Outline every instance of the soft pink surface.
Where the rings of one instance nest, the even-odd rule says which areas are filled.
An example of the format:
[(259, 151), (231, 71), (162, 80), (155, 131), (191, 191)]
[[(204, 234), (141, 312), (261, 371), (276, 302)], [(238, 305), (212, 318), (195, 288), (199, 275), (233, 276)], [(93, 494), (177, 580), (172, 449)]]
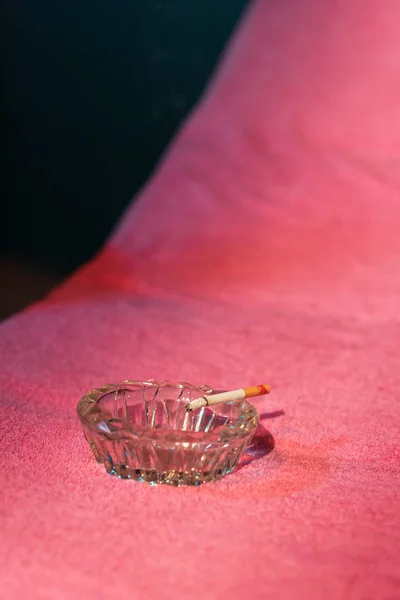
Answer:
[[(378, 3), (372, 0), (287, 2), (259, 2), (241, 28), (210, 91), (178, 137), (166, 160), (121, 224), (103, 254), (41, 304), (1, 325), (1, 447), (0, 598), (242, 599), (394, 599), (400, 596), (399, 560), (400, 452), (399, 446), (400, 346), (400, 199), (400, 4), (395, 0)], [(109, 477), (95, 461), (82, 436), (74, 408), (81, 394), (101, 383), (148, 377), (190, 380), (226, 389), (268, 381), (274, 393), (257, 402), (263, 418), (257, 446), (241, 469), (219, 482), (196, 489), (155, 488)], [(276, 446), (268, 452), (268, 430)]]

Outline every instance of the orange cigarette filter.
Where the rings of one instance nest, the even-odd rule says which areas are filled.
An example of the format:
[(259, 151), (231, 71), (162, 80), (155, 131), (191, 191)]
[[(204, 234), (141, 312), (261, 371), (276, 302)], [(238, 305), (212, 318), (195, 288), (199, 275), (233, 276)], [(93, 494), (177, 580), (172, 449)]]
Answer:
[(244, 388), (243, 387), (245, 394), (245, 398), (255, 397), (258, 396), (270, 393), (270, 386), (266, 384), (260, 384), (260, 385)]

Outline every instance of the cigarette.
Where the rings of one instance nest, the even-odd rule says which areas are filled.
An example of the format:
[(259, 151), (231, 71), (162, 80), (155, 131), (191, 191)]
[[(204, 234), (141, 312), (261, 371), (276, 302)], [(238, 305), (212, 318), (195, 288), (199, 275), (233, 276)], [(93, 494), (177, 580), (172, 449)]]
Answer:
[(189, 402), (186, 406), (187, 413), (203, 407), (234, 401), (241, 399), (259, 396), (270, 393), (270, 386), (265, 384), (255, 386), (211, 395), (207, 395)]

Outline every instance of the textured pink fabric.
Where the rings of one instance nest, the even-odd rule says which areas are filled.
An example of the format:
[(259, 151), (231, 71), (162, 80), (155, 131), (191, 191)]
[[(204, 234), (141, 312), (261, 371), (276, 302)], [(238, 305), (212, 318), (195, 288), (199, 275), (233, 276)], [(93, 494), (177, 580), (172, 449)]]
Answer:
[[(400, 345), (400, 196), (400, 4), (395, 0), (309, 0), (257, 3), (242, 25), (210, 89), (135, 206), (129, 210), (101, 255), (42, 303), (1, 325), (1, 446), (0, 599), (148, 599), (298, 599), (395, 600), (400, 595), (399, 561), (400, 451), (399, 447)], [(239, 470), (221, 481), (196, 489), (154, 488), (109, 477), (95, 461), (82, 436), (74, 408), (82, 393), (102, 383), (148, 377), (192, 380), (226, 389), (268, 380), (274, 392), (257, 403), (263, 418), (256, 445)]]

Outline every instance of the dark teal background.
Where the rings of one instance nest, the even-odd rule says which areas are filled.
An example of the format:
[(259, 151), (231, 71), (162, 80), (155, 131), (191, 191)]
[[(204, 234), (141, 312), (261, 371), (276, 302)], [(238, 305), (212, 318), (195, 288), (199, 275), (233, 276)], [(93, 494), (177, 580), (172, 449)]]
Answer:
[(199, 97), (245, 5), (246, 0), (141, 0), (74, 0), (70, 1), (8, 0), (1, 4), (2, 73), (3, 165), (3, 183), (1, 251), (28, 258), (67, 272), (92, 255), (98, 248), (131, 198), (147, 178), (178, 125)]

